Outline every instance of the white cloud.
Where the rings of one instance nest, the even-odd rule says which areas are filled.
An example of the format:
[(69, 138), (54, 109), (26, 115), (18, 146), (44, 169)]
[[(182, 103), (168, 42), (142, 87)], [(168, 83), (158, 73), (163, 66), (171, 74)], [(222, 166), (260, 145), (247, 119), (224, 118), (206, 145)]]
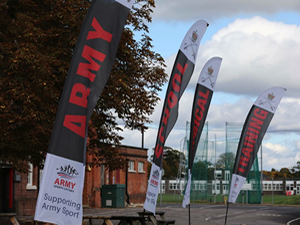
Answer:
[(272, 151), (277, 154), (282, 154), (282, 155), (288, 151), (287, 147), (277, 144), (269, 143), (265, 143), (264, 146), (265, 147), (271, 150), (272, 153)]
[(279, 105), (279, 106), (271, 122), (269, 130), (295, 130), (296, 132), (300, 132), (300, 99), (292, 98), (283, 98)]
[[(300, 80), (299, 76), (300, 66), (299, 62), (300, 54), (300, 27), (295, 25), (289, 25), (279, 22), (271, 21), (257, 16), (249, 19), (238, 19), (219, 30), (210, 39), (200, 46), (195, 70), (190, 82), (179, 103), (179, 117), (165, 144), (176, 149), (180, 149), (180, 144), (185, 135), (186, 122), (190, 120), (195, 87), (202, 67), (211, 57), (218, 56), (223, 58), (215, 90), (207, 118), (210, 130), (224, 131), (217, 133), (217, 138), (224, 137), (225, 129), (225, 122), (243, 123), (253, 103), (260, 93), (273, 86), (284, 86), (287, 90), (271, 122), (269, 130), (276, 131), (287, 131), (280, 134), (281, 144), (267, 133), (263, 141), (264, 148), (263, 153), (263, 167), (269, 169), (273, 168), (277, 169), (294, 166), (300, 159), (300, 153), (296, 150), (300, 148), (300, 139), (293, 139), (293, 147), (288, 131), (293, 130), (300, 135), (300, 101), (299, 86)], [(153, 123), (145, 134), (145, 147), (151, 150), (154, 147), (164, 99), (159, 103), (151, 117)], [(125, 144), (136, 146), (140, 146), (142, 135), (138, 132), (129, 132), (125, 131)], [(167, 13), (177, 14), (175, 8), (185, 6), (177, 1), (164, 0), (157, 2), (157, 6), (169, 5), (170, 9)], [(236, 9), (232, 6), (238, 4), (236, 0), (226, 1), (229, 5), (218, 6), (220, 12), (230, 14), (235, 10), (241, 10), (238, 5)], [(279, 1), (271, 1), (269, 13), (275, 12), (283, 4), (287, 7), (295, 6), (296, 1), (283, 2)], [(259, 7), (264, 8), (265, 1), (252, 1), (247, 3), (249, 12)], [(170, 76), (176, 55), (176, 53), (166, 59), (167, 69), (166, 73)], [(207, 4), (214, 1), (189, 1), (181, 2), (187, 6)], [(165, 98), (165, 89), (161, 94), (161, 98)], [(177, 54), (178, 46), (173, 49)], [(198, 7), (203, 11), (205, 7)], [(161, 12), (165, 9), (160, 8)]]
[(256, 0), (249, 1), (231, 0), (224, 1), (220, 0), (204, 0), (200, 1), (190, 0), (181, 1), (177, 0), (164, 0), (162, 1), (156, 1), (156, 7), (154, 10), (154, 15), (156, 19), (163, 20), (171, 21), (178, 20), (193, 20), (201, 18), (205, 18), (210, 21), (214, 21), (220, 17), (230, 17), (236, 15), (245, 14), (262, 13), (268, 15), (276, 13), (282, 11), (300, 11), (300, 2), (297, 0), (282, 1), (280, 0), (266, 0), (262, 1)]
[[(265, 90), (273, 86), (281, 86), (287, 89), (285, 96), (299, 97), (299, 75), (300, 65), (298, 61), (300, 57), (300, 27), (293, 25), (288, 25), (281, 23), (269, 21), (261, 17), (255, 17), (248, 19), (238, 19), (216, 33), (211, 40), (206, 42), (200, 49), (194, 74), (199, 74), (205, 62), (213, 56), (219, 56), (223, 58), (215, 90), (240, 95), (244, 95), (257, 96)], [(196, 84), (198, 75), (193, 77), (191, 82)]]

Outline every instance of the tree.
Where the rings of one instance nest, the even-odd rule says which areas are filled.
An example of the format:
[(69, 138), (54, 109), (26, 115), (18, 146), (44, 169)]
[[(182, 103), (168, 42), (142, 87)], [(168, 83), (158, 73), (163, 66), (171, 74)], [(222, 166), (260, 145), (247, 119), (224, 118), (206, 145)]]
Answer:
[(225, 168), (233, 169), (233, 168), (235, 161), (235, 157), (234, 153), (230, 152), (228, 152), (220, 154), (219, 158), (216, 164), (216, 168), (219, 169), (227, 169)]
[(200, 161), (194, 162), (193, 166), (192, 173), (196, 180), (214, 180), (214, 168), (212, 168), (212, 163), (209, 161), (203, 160), (205, 161), (198, 160)]
[(288, 178), (293, 176), (292, 175), (289, 169), (287, 168), (282, 168), (281, 167), (280, 172), (284, 178)]
[(300, 161), (297, 161), (296, 165), (292, 167), (290, 171), (291, 171), (292, 176), (295, 178), (299, 178), (300, 176)]
[[(0, 136), (0, 160), (12, 163), (16, 169), (26, 171), (23, 161), (29, 161), (35, 166), (42, 166), (49, 143), (60, 98), (75, 45), (84, 18), (90, 5), (90, 1), (72, 0), (73, 1), (1, 0), (0, 39), (0, 83), (1, 87), (0, 104), (0, 123), (4, 130)], [(94, 164), (104, 163), (109, 169), (124, 168), (125, 163), (110, 144), (119, 144), (122, 139), (118, 132), (122, 130), (117, 121), (121, 120), (126, 129), (147, 129), (144, 124), (152, 122), (148, 119), (159, 100), (158, 93), (165, 82), (167, 76), (164, 71), (164, 61), (162, 57), (151, 50), (152, 46), (147, 24), (151, 19), (152, 8), (156, 6), (153, 0), (137, 0), (127, 20), (127, 25), (124, 30), (110, 78), (96, 106), (89, 125), (89, 133), (90, 143), (88, 147), (88, 152), (95, 155)], [(142, 35), (140, 40), (135, 40), (134, 32), (140, 32)]]
[[(164, 178), (169, 179), (176, 179), (179, 170), (180, 162), (185, 162), (185, 158), (184, 154), (177, 150), (170, 147), (165, 146), (164, 149), (163, 157), (163, 161), (162, 168), (163, 168), (165, 172), (164, 174)], [(151, 157), (152, 160), (150, 161), (153, 161), (154, 154)], [(150, 170), (149, 173), (150, 175)]]

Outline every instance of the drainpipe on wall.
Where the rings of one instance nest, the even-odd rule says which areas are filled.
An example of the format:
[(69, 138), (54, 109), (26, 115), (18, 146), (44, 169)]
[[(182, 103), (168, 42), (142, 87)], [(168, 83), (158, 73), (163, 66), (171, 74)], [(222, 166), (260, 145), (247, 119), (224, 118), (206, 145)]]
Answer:
[(11, 168), (9, 172), (9, 205), (8, 209), (9, 207), (9, 212), (12, 213), (13, 211), (13, 187), (14, 189), (13, 184), (13, 169)]
[(127, 164), (126, 165), (126, 175), (125, 179), (126, 185), (126, 190), (125, 188), (126, 192), (126, 197), (127, 197), (126, 201), (129, 206), (130, 204), (129, 200), (128, 187), (128, 167), (129, 159), (126, 159)]

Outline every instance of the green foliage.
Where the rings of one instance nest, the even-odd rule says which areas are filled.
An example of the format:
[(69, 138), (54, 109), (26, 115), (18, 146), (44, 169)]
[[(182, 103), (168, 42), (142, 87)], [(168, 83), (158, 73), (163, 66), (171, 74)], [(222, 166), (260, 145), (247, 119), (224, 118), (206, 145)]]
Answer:
[(235, 161), (235, 154), (232, 152), (228, 152), (220, 154), (218, 161), (217, 159), (216, 168), (219, 169), (232, 169), (234, 165)]
[[(165, 146), (164, 148), (163, 159), (163, 163), (162, 168), (163, 168), (165, 172), (163, 178), (164, 179), (176, 179), (178, 174), (180, 163), (180, 159), (181, 157), (183, 162), (185, 161), (185, 157), (183, 153), (182, 153), (178, 150), (173, 149), (170, 147)], [(150, 174), (151, 166), (149, 166), (149, 173), (147, 174)], [(154, 155), (151, 156), (152, 161)], [(183, 175), (180, 176), (183, 177)]]
[(285, 167), (280, 169), (279, 171), (278, 171), (273, 168), (272, 169), (271, 171), (263, 171), (263, 175), (264, 174), (269, 177), (274, 179), (275, 180), (279, 180), (293, 178), (300, 178), (300, 173), (299, 168), (300, 162), (298, 161), (296, 166), (294, 166), (290, 169)]
[(198, 160), (200, 161), (194, 162), (192, 172), (194, 179), (199, 180), (214, 180), (214, 168), (211, 167), (212, 165), (213, 164), (209, 161), (202, 161)]
[[(59, 102), (74, 48), (85, 16), (90, 5), (90, 1), (82, 1), (78, 0), (64, 1), (55, 0), (51, 1), (23, 0), (0, 0), (1, 7), (0, 34), (0, 84), (1, 88), (0, 103), (0, 124), (4, 128), (0, 135), (0, 160), (12, 163), (16, 169), (26, 171), (28, 165), (23, 161), (29, 161), (36, 166), (42, 165), (49, 143)], [(147, 23), (151, 22), (152, 9), (155, 5), (153, 0), (137, 0), (128, 18), (127, 25), (124, 30), (110, 78), (98, 102), (89, 127), (90, 144), (88, 148), (89, 153), (94, 155), (94, 165), (104, 164), (111, 169), (121, 168), (125, 166), (125, 162), (110, 145), (119, 144), (122, 138), (118, 133), (121, 129), (116, 120), (121, 120), (127, 129), (146, 129), (143, 124), (152, 122), (148, 119), (159, 100), (158, 93), (165, 82), (167, 76), (164, 71), (164, 60), (160, 55), (152, 51), (151, 39), (148, 35)], [(141, 40), (135, 40), (134, 34), (135, 30), (143, 34)]]

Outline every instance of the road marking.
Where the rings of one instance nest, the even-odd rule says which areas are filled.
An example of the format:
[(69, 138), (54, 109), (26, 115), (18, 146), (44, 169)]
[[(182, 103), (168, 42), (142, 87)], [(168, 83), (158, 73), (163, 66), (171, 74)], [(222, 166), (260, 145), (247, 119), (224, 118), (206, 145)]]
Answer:
[(282, 215), (274, 214), (257, 214), (255, 215), (262, 216), (268, 216), (279, 217)]
[(288, 222), (287, 225), (289, 225), (294, 222), (300, 219), (300, 217), (298, 218), (297, 218)]
[(212, 217), (209, 217), (204, 220), (208, 220)]
[(222, 217), (227, 215), (225, 214), (221, 215), (217, 216), (218, 217)]
[(270, 209), (270, 207), (261, 207), (260, 210), (265, 210)]

